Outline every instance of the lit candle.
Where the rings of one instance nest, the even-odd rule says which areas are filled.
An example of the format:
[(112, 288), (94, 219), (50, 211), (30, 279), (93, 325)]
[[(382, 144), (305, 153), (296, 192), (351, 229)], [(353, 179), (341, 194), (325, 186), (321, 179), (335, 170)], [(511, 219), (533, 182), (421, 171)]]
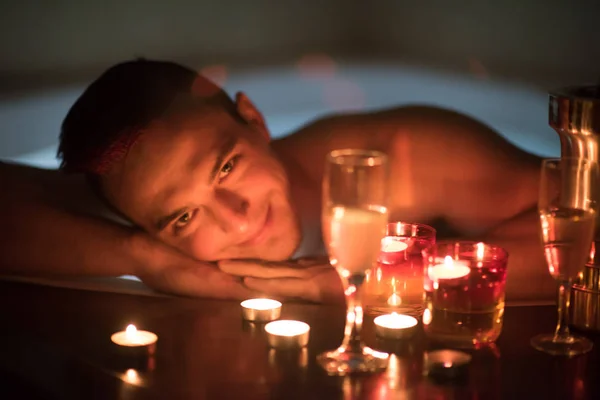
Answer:
[(428, 274), (429, 278), (435, 282), (442, 280), (448, 280), (461, 278), (467, 276), (470, 272), (470, 268), (463, 263), (453, 260), (451, 256), (446, 256), (443, 263), (428, 268)]
[(399, 252), (404, 251), (408, 248), (408, 244), (405, 243), (405, 242), (393, 237), (385, 237), (382, 241), (382, 247), (381, 251), (389, 253), (392, 252)]
[(120, 346), (129, 347), (141, 347), (153, 345), (157, 340), (157, 335), (151, 332), (147, 331), (139, 330), (133, 324), (129, 324), (124, 331), (114, 333), (111, 337), (111, 341), (116, 344)]
[(275, 348), (285, 348), (304, 347), (308, 344), (309, 336), (310, 326), (304, 322), (291, 320), (280, 320), (266, 324), (265, 329), (269, 345)]
[(248, 321), (265, 322), (274, 320), (280, 318), (282, 303), (275, 300), (264, 298), (257, 298), (246, 300), (241, 303), (243, 318)]
[(377, 335), (384, 338), (399, 339), (408, 337), (412, 335), (418, 322), (417, 319), (411, 316), (394, 313), (379, 316), (374, 319), (376, 336)]
[(390, 236), (383, 238), (381, 242), (381, 249), (378, 260), (380, 263), (387, 264), (394, 264), (400, 262), (406, 256), (405, 252), (408, 247), (408, 244), (404, 242), (404, 239)]

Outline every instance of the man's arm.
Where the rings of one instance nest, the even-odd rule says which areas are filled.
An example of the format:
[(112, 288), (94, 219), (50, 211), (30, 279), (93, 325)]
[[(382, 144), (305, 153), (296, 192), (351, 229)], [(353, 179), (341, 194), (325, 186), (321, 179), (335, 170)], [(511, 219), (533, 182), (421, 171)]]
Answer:
[(253, 294), (237, 280), (218, 270), (214, 265), (196, 261), (159, 242), (142, 232), (98, 217), (89, 216), (73, 210), (67, 199), (83, 201), (89, 196), (85, 188), (62, 179), (59, 172), (0, 163), (0, 183), (4, 191), (0, 199), (0, 218), (2, 225), (0, 236), (0, 273), (9, 274), (47, 276), (106, 276), (137, 275), (149, 286), (162, 291), (193, 296), (224, 298), (245, 298)]

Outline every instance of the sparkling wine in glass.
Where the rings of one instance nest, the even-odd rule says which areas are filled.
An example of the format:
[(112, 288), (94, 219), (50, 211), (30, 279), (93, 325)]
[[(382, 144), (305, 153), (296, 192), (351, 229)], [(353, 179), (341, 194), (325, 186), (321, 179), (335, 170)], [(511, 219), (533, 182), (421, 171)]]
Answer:
[(377, 151), (347, 149), (334, 151), (327, 155), (323, 186), (322, 220), (324, 237), (331, 264), (336, 268), (344, 286), (347, 305), (347, 315), (343, 342), (339, 348), (319, 355), (317, 360), (330, 375), (342, 375), (360, 372), (370, 372), (386, 369), (388, 360), (388, 354), (375, 351), (365, 346), (362, 341), (360, 335), (363, 319), (363, 311), (359, 292), (367, 271), (375, 265), (381, 248), (381, 241), (385, 234), (388, 217), (387, 200), (388, 166), (387, 155)]
[(542, 167), (538, 207), (540, 216), (542, 240), (546, 261), (551, 275), (559, 284), (558, 303), (558, 323), (554, 334), (542, 334), (532, 338), (531, 343), (536, 349), (555, 355), (572, 356), (585, 353), (592, 349), (592, 342), (584, 337), (572, 335), (568, 327), (569, 318), (568, 313), (572, 284), (582, 271), (588, 258), (595, 232), (598, 207), (598, 165), (594, 162), (578, 158), (544, 159)]

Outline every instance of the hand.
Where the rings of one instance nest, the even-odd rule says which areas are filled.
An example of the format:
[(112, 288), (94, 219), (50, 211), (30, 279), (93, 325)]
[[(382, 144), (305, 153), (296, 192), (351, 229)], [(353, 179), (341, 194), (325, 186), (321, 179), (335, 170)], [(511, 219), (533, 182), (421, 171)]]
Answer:
[(136, 275), (149, 287), (162, 292), (193, 297), (202, 297), (218, 299), (235, 299), (240, 300), (257, 297), (257, 293), (245, 287), (240, 278), (224, 273), (213, 263), (199, 261), (189, 257), (149, 237), (144, 237), (141, 241), (140, 253), (144, 254), (142, 261), (136, 270)]
[(243, 277), (243, 283), (248, 288), (273, 297), (300, 299), (320, 303), (344, 303), (343, 288), (339, 275), (331, 265), (326, 257), (304, 258), (296, 260), (277, 262), (268, 262), (257, 260), (225, 260), (218, 262), (219, 269), (228, 274)]

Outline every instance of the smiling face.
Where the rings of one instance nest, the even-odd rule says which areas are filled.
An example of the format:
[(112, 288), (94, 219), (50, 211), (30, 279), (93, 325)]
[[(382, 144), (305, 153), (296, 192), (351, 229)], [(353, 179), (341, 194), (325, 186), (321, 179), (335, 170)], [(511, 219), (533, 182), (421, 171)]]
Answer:
[(246, 98), (242, 97), (242, 104), (237, 103), (243, 122), (218, 107), (207, 107), (178, 119), (176, 123), (163, 121), (154, 124), (140, 136), (139, 141), (130, 149), (126, 158), (109, 174), (101, 179), (101, 187), (108, 201), (135, 223), (163, 241), (198, 259), (209, 261), (239, 258), (256, 258), (268, 260), (282, 260), (291, 256), (300, 242), (300, 229), (290, 198), (286, 171), (270, 150), (268, 133), (260, 115)]

